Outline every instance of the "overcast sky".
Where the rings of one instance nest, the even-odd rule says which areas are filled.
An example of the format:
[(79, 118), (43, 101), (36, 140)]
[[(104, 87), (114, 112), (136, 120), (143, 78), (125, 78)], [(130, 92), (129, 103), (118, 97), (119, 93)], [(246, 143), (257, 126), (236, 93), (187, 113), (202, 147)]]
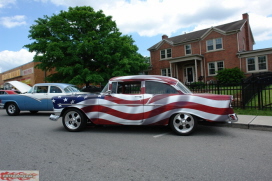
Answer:
[(62, 10), (66, 11), (68, 7), (83, 6), (92, 6), (96, 11), (101, 10), (107, 15), (111, 15), (116, 22), (119, 29), (123, 34), (131, 35), (139, 49), (139, 52), (144, 56), (149, 56), (148, 48), (161, 40), (161, 37), (164, 33), (170, 37), (193, 31), (231, 22), (241, 20), (243, 13), (248, 13), (251, 27), (255, 41), (254, 49), (272, 48), (272, 9), (271, 0), (189, 0), (99, 0), (0, 0), (0, 73), (32, 61), (33, 57), (33, 53), (28, 52), (23, 46), (32, 42), (28, 39), (29, 31), (29, 27), (39, 18), (43, 18), (44, 15), (51, 16), (58, 13)]

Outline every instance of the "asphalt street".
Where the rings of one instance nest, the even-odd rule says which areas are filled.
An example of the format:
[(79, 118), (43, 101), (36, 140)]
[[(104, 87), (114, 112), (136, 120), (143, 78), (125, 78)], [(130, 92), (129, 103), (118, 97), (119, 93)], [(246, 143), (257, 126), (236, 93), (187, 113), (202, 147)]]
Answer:
[(0, 170), (39, 170), (41, 181), (101, 181), (154, 180), (229, 180), (272, 180), (272, 132), (229, 127), (199, 126), (195, 133), (189, 136), (178, 136), (172, 133), (168, 127), (113, 126), (99, 127), (88, 127), (85, 131), (76, 133), (67, 132), (62, 125), (61, 120), (55, 122), (48, 120), (50, 113), (40, 113), (33, 115), (25, 111), (18, 116), (7, 116), (5, 110), (0, 110)]

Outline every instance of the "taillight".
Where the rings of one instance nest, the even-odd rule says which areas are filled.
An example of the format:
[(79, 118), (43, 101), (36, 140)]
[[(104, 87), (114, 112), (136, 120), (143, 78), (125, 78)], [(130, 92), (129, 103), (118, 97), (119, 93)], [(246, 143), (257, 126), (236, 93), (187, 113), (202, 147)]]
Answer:
[(232, 108), (232, 103), (234, 100), (232, 95), (230, 98), (230, 102), (229, 107)]

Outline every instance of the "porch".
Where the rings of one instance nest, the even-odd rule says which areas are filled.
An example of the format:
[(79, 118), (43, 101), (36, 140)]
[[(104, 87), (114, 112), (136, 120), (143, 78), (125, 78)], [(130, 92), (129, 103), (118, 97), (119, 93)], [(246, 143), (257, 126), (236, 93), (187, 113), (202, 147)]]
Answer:
[(173, 60), (169, 61), (170, 64), (171, 74), (172, 77), (176, 78), (182, 82), (188, 84), (195, 82), (201, 81), (205, 81), (205, 74), (204, 61), (204, 57), (201, 55), (194, 55), (190, 56), (180, 57)]

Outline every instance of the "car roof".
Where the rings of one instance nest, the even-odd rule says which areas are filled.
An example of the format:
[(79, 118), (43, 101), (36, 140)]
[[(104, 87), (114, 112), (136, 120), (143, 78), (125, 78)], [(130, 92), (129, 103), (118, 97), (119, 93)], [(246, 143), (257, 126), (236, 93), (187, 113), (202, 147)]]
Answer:
[(39, 84), (35, 84), (35, 86), (57, 86), (63, 89), (69, 86), (75, 86), (73, 84), (63, 83), (37, 83)]
[(178, 80), (172, 77), (156, 75), (133, 75), (129, 76), (126, 76), (114, 77), (109, 80), (112, 81), (118, 81), (122, 82), (129, 81), (151, 81), (149, 80), (160, 82), (166, 83), (172, 85), (176, 85), (178, 81)]

